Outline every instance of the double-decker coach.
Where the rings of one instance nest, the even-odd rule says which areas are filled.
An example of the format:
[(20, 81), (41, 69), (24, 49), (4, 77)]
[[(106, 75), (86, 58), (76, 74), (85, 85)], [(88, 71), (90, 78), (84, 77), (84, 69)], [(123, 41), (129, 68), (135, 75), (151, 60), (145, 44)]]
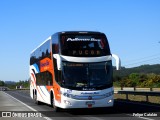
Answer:
[(111, 53), (109, 45), (107, 38), (105, 34), (100, 32), (86, 31), (68, 31), (64, 32), (58, 32), (54, 34), (47, 39), (34, 50), (31, 52), (30, 61), (30, 75), (31, 79), (30, 84), (30, 95), (32, 99), (34, 99), (35, 103), (39, 104), (39, 102), (47, 103), (53, 106), (55, 111), (57, 111), (61, 108), (86, 108), (105, 107), (109, 107), (113, 106), (114, 102), (113, 94), (114, 94), (112, 74), (113, 74), (112, 63), (112, 57), (116, 58), (116, 66), (118, 70), (120, 67), (120, 61), (119, 57)]

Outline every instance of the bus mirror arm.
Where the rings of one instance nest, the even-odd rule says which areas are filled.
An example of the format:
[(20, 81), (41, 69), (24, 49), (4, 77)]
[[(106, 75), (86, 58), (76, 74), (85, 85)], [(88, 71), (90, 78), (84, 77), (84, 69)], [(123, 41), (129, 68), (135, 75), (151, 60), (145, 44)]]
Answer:
[(62, 64), (61, 59), (61, 58), (59, 54), (53, 54), (53, 56), (57, 61), (57, 66), (58, 70), (61, 70), (62, 66), (61, 68), (61, 62)]
[(121, 68), (121, 61), (119, 57), (115, 54), (112, 54), (112, 56), (116, 61), (116, 70), (120, 70)]

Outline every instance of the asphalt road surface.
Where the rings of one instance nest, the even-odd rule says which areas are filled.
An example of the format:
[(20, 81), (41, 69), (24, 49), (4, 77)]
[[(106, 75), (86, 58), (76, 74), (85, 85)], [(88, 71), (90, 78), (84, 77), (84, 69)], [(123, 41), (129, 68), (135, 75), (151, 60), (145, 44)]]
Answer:
[[(96, 120), (129, 120), (127, 119), (136, 120), (159, 120), (160, 118), (160, 105), (144, 104), (143, 104), (139, 102), (129, 102), (125, 101), (115, 100), (115, 104), (113, 108), (103, 108), (83, 109), (74, 109), (68, 110), (70, 109), (64, 110), (59, 111), (61, 112), (54, 112), (52, 107), (46, 104), (43, 104), (39, 105), (35, 104), (33, 100), (30, 98), (29, 93), (30, 92), (26, 91), (17, 90), (15, 91), (6, 91), (4, 92), (7, 97), (5, 98), (8, 99), (13, 99), (13, 97), (16, 102), (15, 106), (13, 107), (12, 105), (12, 109), (17, 111), (16, 108), (17, 105), (16, 104), (23, 104), (22, 111), (37, 112), (42, 113), (44, 119), (51, 120)], [(2, 111), (1, 108), (1, 100), (0, 103), (0, 111)], [(1, 120), (1, 116), (0, 119)]]

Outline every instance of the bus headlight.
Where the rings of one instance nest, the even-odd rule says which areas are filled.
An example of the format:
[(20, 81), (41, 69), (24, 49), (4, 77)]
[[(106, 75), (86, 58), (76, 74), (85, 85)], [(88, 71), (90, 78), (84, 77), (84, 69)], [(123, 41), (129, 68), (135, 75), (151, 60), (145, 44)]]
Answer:
[(71, 103), (69, 101), (65, 100), (64, 99), (64, 103), (67, 105), (71, 106)]
[(103, 95), (106, 97), (109, 97), (113, 95), (114, 93), (114, 91), (110, 91), (112, 92), (109, 92)]
[(108, 102), (108, 104), (113, 102), (113, 100), (111, 98)]
[(72, 95), (67, 93), (63, 93), (64, 96), (70, 98), (72, 98)]

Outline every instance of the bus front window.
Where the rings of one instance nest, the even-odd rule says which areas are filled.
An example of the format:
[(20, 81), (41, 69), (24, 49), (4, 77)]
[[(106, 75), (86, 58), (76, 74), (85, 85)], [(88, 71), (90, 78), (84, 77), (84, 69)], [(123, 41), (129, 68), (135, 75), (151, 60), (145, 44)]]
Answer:
[(88, 89), (92, 88), (95, 89), (104, 89), (112, 86), (112, 66), (111, 61), (106, 61), (108, 62), (92, 63), (77, 63), (67, 62), (63, 62), (63, 66), (62, 75), (63, 85), (65, 88), (69, 88), (72, 89), (81, 90), (85, 88)]

